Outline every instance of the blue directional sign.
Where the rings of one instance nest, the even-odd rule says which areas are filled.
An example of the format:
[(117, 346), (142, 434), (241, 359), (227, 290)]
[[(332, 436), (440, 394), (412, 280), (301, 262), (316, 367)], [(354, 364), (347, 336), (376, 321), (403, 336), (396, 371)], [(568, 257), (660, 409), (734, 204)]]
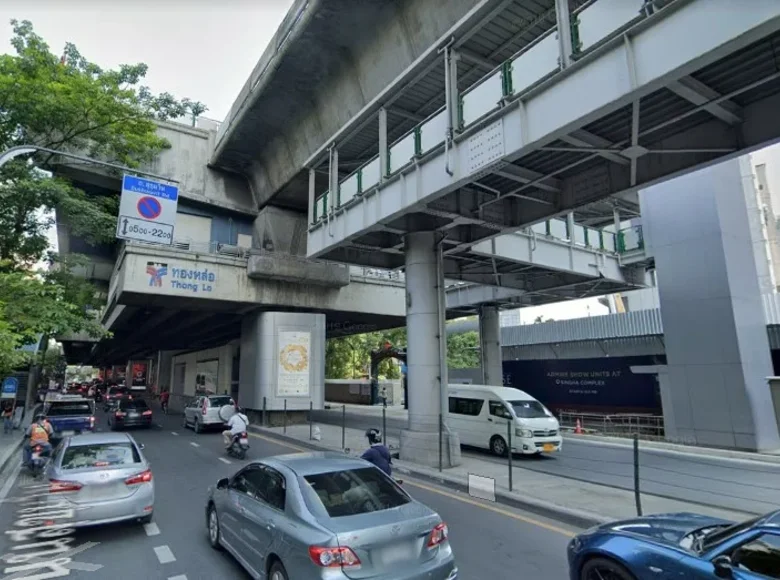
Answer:
[(401, 368), (401, 372), (404, 374), (408, 373), (407, 372), (407, 366), (406, 364), (402, 362), (400, 366)]
[(0, 394), (0, 398), (6, 399), (7, 398), (16, 398), (17, 393), (19, 384), (17, 379), (13, 377), (8, 377), (3, 380), (2, 387), (2, 393)]
[(170, 184), (125, 174), (123, 179), (116, 238), (158, 244), (169, 245), (173, 244), (178, 202), (178, 187)]

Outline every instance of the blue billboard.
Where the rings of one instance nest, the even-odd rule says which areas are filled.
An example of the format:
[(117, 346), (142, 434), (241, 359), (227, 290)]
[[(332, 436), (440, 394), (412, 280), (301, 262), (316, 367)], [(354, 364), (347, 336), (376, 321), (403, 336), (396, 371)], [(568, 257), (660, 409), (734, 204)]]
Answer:
[(606, 413), (661, 413), (660, 391), (654, 375), (632, 373), (630, 367), (665, 363), (665, 357), (638, 356), (592, 359), (520, 360), (503, 362), (504, 385), (524, 390), (554, 411), (572, 411)]

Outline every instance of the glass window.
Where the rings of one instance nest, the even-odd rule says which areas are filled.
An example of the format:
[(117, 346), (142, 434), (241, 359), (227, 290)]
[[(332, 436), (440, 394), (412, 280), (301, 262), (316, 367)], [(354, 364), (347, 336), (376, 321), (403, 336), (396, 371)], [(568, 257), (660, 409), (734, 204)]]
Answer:
[(481, 412), (483, 406), (484, 400), (480, 399), (474, 399), (454, 397), (449, 397), (449, 413), (473, 416), (478, 416)]
[(352, 470), (322, 473), (305, 476), (303, 486), (314, 492), (306, 494), (307, 503), (316, 502), (321, 504), (329, 517), (335, 518), (391, 509), (409, 503), (411, 499), (392, 480), (379, 470), (371, 467)]
[(54, 402), (49, 405), (45, 413), (48, 417), (81, 416), (89, 416), (93, 415), (93, 411), (91, 403), (87, 400), (82, 402)]
[(518, 418), (543, 418), (551, 416), (547, 410), (540, 402), (533, 400), (524, 400), (522, 401), (511, 401), (509, 402)]
[(266, 467), (251, 467), (239, 473), (231, 483), (230, 487), (236, 491), (247, 495), (253, 499), (263, 502), (283, 511), (285, 506), (286, 494), (284, 479), (277, 471)]
[(503, 402), (497, 401), (489, 401), (489, 411), (491, 415), (502, 418), (511, 419), (512, 417)]
[(222, 407), (226, 405), (233, 405), (234, 403), (232, 399), (228, 396), (217, 396), (209, 398), (209, 402), (210, 406), (218, 408)]
[(708, 551), (718, 544), (737, 535), (742, 533), (755, 525), (758, 521), (762, 520), (764, 516), (754, 518), (741, 522), (707, 535), (702, 542), (702, 551)]
[(780, 579), (780, 536), (772, 534), (763, 534), (736, 549), (732, 554), (732, 563), (735, 568), (774, 579)]
[(62, 469), (81, 469), (85, 468), (130, 465), (141, 463), (140, 455), (134, 445), (129, 442), (82, 445), (71, 445), (64, 451), (61, 465)]
[(144, 411), (149, 409), (146, 401), (138, 399), (132, 400), (128, 399), (120, 402), (120, 408), (123, 410), (133, 410)]

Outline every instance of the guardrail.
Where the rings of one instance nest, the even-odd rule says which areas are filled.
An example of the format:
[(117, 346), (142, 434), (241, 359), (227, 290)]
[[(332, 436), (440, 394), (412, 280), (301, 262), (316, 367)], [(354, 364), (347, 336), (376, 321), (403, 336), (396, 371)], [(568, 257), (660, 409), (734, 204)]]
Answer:
[[(472, 126), (508, 103), (522, 97), (529, 91), (556, 74), (561, 70), (558, 30), (555, 26), (459, 95), (456, 100), (458, 108), (458, 126), (454, 128), (460, 132)], [(384, 179), (391, 177), (419, 158), (444, 145), (447, 127), (447, 111), (442, 107), (380, 153), (385, 156), (387, 171), (385, 176), (380, 175), (380, 155), (374, 157), (340, 182), (333, 200), (329, 190), (316, 198), (312, 225), (316, 225), (331, 214), (377, 188)], [(577, 60), (647, 17), (648, 3), (644, 0), (594, 0), (572, 12), (570, 17), (573, 60)], [(612, 244), (618, 252), (617, 241), (607, 239), (604, 248), (607, 252)], [(587, 233), (581, 232), (580, 237), (588, 238)]]
[(663, 416), (639, 414), (592, 414), (573, 412), (560, 412), (558, 418), (562, 430), (575, 431), (579, 427), (586, 434), (631, 438), (637, 435), (640, 439), (653, 440), (664, 440), (664, 425)]
[[(175, 250), (184, 251), (201, 254), (210, 254), (240, 259), (246, 259), (253, 250), (235, 245), (218, 242), (193, 242), (186, 240), (174, 240), (174, 242), (168, 247)], [(128, 241), (124, 244), (129, 247), (159, 247), (159, 245), (133, 241)]]

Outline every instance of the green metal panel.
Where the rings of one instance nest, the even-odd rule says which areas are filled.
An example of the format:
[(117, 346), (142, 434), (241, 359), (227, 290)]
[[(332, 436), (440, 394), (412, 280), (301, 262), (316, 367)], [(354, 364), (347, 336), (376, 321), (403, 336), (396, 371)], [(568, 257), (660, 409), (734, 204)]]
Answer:
[(580, 24), (579, 17), (575, 17), (570, 21), (570, 25), (572, 46), (572, 56), (576, 56), (580, 54), (582, 47), (582, 43), (579, 32), (579, 28)]
[(363, 178), (362, 168), (358, 170), (357, 175), (357, 183), (358, 181), (357, 188), (357, 193), (359, 194), (363, 192), (362, 185), (362, 176)]
[(422, 154), (421, 135), (421, 124), (414, 127), (414, 146), (415, 156), (418, 156)]
[(512, 60), (507, 60), (509, 61), (504, 62), (501, 69), (502, 79), (502, 84), (503, 96), (506, 97), (513, 95), (512, 76)]
[(546, 235), (549, 236), (551, 235), (551, 221), (549, 220), (548, 219), (545, 223), (545, 225)]

